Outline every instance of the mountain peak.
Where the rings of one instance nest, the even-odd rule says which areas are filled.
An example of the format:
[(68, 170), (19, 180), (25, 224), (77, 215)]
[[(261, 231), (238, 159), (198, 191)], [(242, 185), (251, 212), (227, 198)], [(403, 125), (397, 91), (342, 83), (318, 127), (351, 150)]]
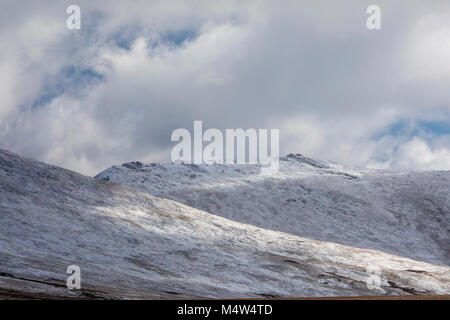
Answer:
[(305, 156), (299, 153), (295, 154), (291, 153), (286, 156), (281, 158), (282, 161), (295, 161), (299, 163), (304, 163), (311, 166), (318, 168), (324, 169), (328, 169), (332, 167), (331, 166), (325, 162), (308, 157)]

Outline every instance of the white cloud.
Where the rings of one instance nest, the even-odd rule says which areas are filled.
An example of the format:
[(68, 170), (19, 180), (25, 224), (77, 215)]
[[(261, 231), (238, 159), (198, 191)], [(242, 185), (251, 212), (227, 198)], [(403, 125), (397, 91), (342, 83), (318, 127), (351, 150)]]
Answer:
[(416, 137), (411, 140), (399, 146), (397, 152), (395, 152), (394, 157), (390, 162), (390, 168), (399, 169), (405, 170), (409, 169), (416, 170), (450, 170), (450, 148), (432, 148), (422, 139)]
[[(79, 0), (82, 13), (82, 29), (79, 33), (65, 29), (65, 2), (41, 1), (18, 5), (12, 0), (1, 14), (0, 42), (9, 44), (0, 54), (0, 146), (46, 161), (89, 174), (93, 174), (115, 163), (136, 160), (157, 161), (169, 159), (171, 130), (181, 127), (191, 128), (193, 120), (203, 120), (206, 127), (229, 128), (280, 128), (281, 152), (299, 152), (325, 159), (357, 166), (373, 165), (418, 169), (446, 168), (449, 142), (438, 135), (427, 137), (426, 141), (388, 135), (374, 140), (374, 135), (402, 118), (447, 121), (449, 112), (448, 17), (442, 14), (450, 9), (449, 1), (437, 1), (432, 4), (412, 0), (407, 7), (382, 0), (383, 27), (381, 31), (370, 32), (365, 28), (366, 4), (357, 0), (340, 3), (331, 0), (321, 2), (285, 1), (278, 3), (267, 1), (192, 1), (147, 1), (103, 3)], [(168, 34), (179, 34), (182, 39), (184, 31), (194, 35), (177, 44), (168, 40)], [(103, 76), (94, 81), (89, 78), (90, 71)], [(117, 41), (122, 40), (131, 45), (129, 51)], [(419, 152), (416, 161), (411, 152)]]

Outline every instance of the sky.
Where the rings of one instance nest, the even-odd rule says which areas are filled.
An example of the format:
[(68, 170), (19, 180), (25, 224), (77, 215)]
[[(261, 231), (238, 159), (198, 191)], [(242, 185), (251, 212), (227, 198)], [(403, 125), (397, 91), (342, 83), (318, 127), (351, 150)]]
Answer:
[[(57, 1), (0, 0), (0, 147), (30, 157), (92, 176), (113, 165), (131, 161), (168, 162), (173, 144), (170, 139), (173, 130), (184, 127), (192, 132), (194, 120), (202, 120), (204, 128), (263, 128), (280, 130), (280, 154), (297, 153), (350, 166), (404, 170), (450, 170), (450, 1), (382, 1), (378, 0), (312, 1), (120, 1)], [(66, 7), (76, 3), (81, 9), (81, 30), (68, 30)], [(381, 30), (368, 30), (366, 8), (374, 4), (381, 8)]]

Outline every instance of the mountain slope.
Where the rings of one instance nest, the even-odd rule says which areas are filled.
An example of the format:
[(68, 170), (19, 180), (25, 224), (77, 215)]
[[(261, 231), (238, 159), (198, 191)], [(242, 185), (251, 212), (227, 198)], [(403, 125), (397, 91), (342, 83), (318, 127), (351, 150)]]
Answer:
[(160, 197), (168, 198), (235, 221), (322, 241), (329, 241), (357, 247), (373, 249), (439, 265), (450, 265), (450, 172), (393, 172), (378, 170), (357, 170), (296, 155), (291, 154), (280, 160), (280, 171), (274, 176), (262, 176), (257, 165), (209, 165), (144, 164), (137, 162), (112, 167), (99, 174), (97, 178), (112, 181)]
[[(0, 297), (65, 298), (124, 298), (239, 297), (359, 295), (390, 294), (439, 294), (450, 293), (450, 268), (431, 265), (375, 251), (358, 249), (331, 243), (319, 242), (231, 221), (170, 200), (159, 198), (109, 182), (83, 176), (67, 170), (26, 159), (0, 149)], [(82, 291), (69, 291), (65, 286), (67, 265), (80, 265)], [(380, 270), (380, 288), (368, 289), (367, 284), (373, 277), (371, 270)]]

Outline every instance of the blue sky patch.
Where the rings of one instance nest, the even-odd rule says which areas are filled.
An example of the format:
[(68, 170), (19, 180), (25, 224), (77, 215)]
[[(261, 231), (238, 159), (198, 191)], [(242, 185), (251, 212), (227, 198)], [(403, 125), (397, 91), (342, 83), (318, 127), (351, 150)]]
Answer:
[(435, 136), (450, 135), (450, 121), (422, 121), (402, 120), (392, 124), (376, 133), (371, 137), (375, 140), (378, 140), (386, 136), (400, 137), (411, 138), (417, 136), (426, 138), (426, 136)]
[(180, 31), (175, 31), (163, 33), (161, 36), (161, 41), (165, 43), (169, 43), (178, 46), (182, 45), (185, 41), (191, 41), (195, 39), (198, 35), (196, 31), (192, 30), (178, 30)]
[(42, 106), (49, 103), (57, 97), (63, 94), (67, 94), (77, 96), (82, 88), (99, 81), (103, 80), (104, 76), (89, 68), (78, 68), (74, 66), (68, 66), (61, 71), (59, 75), (49, 80), (44, 86), (39, 97), (35, 99), (32, 105), (32, 109)]

